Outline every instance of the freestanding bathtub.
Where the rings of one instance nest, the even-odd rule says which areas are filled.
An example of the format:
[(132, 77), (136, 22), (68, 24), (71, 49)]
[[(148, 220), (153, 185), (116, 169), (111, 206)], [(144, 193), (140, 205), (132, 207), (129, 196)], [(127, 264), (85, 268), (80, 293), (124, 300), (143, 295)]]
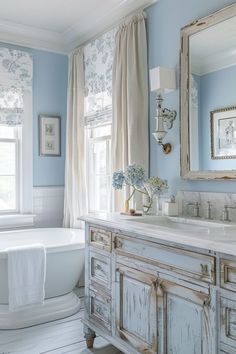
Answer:
[[(83, 269), (84, 263), (84, 249), (85, 245), (84, 234), (84, 230), (77, 229), (55, 228), (43, 228), (39, 229), (29, 229), (13, 231), (0, 232), (0, 329), (13, 329), (26, 327), (58, 319), (69, 316), (77, 312), (80, 307), (80, 299), (73, 293), (73, 289), (78, 281)], [(8, 309), (8, 275), (7, 248), (14, 247), (18, 245), (32, 245), (38, 243), (45, 245), (46, 251), (46, 270), (45, 299), (44, 304), (30, 307), (26, 309), (12, 312)]]

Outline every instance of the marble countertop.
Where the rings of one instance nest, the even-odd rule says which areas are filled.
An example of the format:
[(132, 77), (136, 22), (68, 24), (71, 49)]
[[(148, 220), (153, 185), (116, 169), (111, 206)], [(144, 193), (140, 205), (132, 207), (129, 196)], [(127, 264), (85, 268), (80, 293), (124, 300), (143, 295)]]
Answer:
[[(213, 222), (211, 227), (195, 227), (192, 225), (192, 230), (175, 229), (164, 226), (154, 225), (146, 223), (151, 216), (144, 216), (140, 217), (136, 216), (121, 215), (120, 213), (91, 213), (80, 218), (82, 220), (93, 224), (111, 228), (128, 233), (135, 234), (135, 237), (150, 241), (178, 247), (182, 247), (185, 249), (189, 247), (200, 250), (223, 253), (229, 255), (236, 256), (236, 225), (231, 223), (231, 225), (218, 222)], [(198, 221), (193, 218), (193, 224), (195, 220), (197, 225)], [(184, 223), (185, 218), (182, 219)]]

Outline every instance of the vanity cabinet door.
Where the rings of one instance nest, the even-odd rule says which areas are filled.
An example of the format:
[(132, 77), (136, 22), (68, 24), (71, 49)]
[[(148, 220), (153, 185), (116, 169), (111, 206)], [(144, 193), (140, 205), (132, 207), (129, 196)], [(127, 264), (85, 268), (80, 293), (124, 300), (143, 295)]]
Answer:
[(127, 267), (118, 265), (116, 268), (116, 276), (115, 299), (116, 310), (115, 323), (115, 335), (123, 340), (137, 350), (138, 353), (147, 354), (157, 354), (157, 302), (156, 281), (156, 277)]
[(159, 352), (163, 354), (217, 354), (216, 344), (217, 345), (216, 337), (217, 329), (216, 331), (215, 301), (208, 294), (191, 289), (191, 285), (181, 286), (171, 282), (163, 280), (159, 280), (158, 297), (158, 313), (159, 323), (158, 327), (159, 335)]
[(221, 330), (220, 335), (221, 343), (225, 344), (232, 348), (232, 352), (233, 350), (235, 354), (236, 352), (236, 307), (235, 294), (231, 294), (232, 299), (221, 296), (220, 302), (221, 322)]

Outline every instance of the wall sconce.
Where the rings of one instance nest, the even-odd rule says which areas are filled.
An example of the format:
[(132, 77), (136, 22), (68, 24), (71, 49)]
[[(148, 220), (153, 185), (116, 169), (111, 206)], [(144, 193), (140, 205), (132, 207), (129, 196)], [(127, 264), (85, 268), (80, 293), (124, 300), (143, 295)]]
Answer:
[(162, 67), (157, 67), (150, 70), (150, 83), (151, 91), (157, 92), (156, 103), (157, 107), (156, 110), (157, 114), (155, 118), (156, 120), (156, 129), (153, 135), (157, 141), (159, 145), (161, 145), (165, 154), (169, 154), (171, 152), (172, 148), (170, 143), (163, 144), (163, 140), (167, 133), (166, 129), (171, 129), (177, 113), (173, 109), (172, 111), (166, 108), (162, 108), (162, 104), (163, 100), (162, 95), (166, 93), (170, 92), (176, 89), (175, 71), (176, 70)]

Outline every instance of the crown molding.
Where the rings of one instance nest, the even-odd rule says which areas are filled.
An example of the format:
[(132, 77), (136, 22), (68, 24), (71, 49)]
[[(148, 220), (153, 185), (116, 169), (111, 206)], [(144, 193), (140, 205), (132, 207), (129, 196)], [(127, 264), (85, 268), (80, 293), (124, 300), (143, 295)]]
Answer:
[(11, 22), (9, 21), (0, 21), (0, 42), (22, 46), (37, 49), (49, 51), (64, 54), (68, 54), (78, 46), (108, 29), (117, 24), (124, 18), (136, 10), (147, 7), (160, 0), (123, 0), (120, 4), (114, 7), (109, 11), (103, 11), (102, 15), (95, 12), (88, 18), (81, 19), (76, 23), (71, 26), (65, 31), (63, 33), (55, 32), (34, 27)]
[(57, 32), (49, 31), (41, 29), (34, 27), (28, 26), (7, 21), (0, 21), (0, 42), (38, 49), (46, 50), (54, 52), (66, 54), (66, 42), (63, 36)]
[(160, 0), (131, 0), (128, 2), (124, 1), (120, 4), (114, 7), (109, 11), (103, 12), (102, 16), (97, 17), (97, 15), (93, 20), (93, 28), (89, 27), (87, 19), (84, 20), (84, 23), (81, 27), (81, 22), (74, 25), (67, 29), (64, 33), (66, 39), (68, 44), (67, 50), (70, 51), (78, 46), (83, 44), (114, 26), (119, 24), (125, 17), (130, 15), (135, 11), (143, 9), (159, 1)]

